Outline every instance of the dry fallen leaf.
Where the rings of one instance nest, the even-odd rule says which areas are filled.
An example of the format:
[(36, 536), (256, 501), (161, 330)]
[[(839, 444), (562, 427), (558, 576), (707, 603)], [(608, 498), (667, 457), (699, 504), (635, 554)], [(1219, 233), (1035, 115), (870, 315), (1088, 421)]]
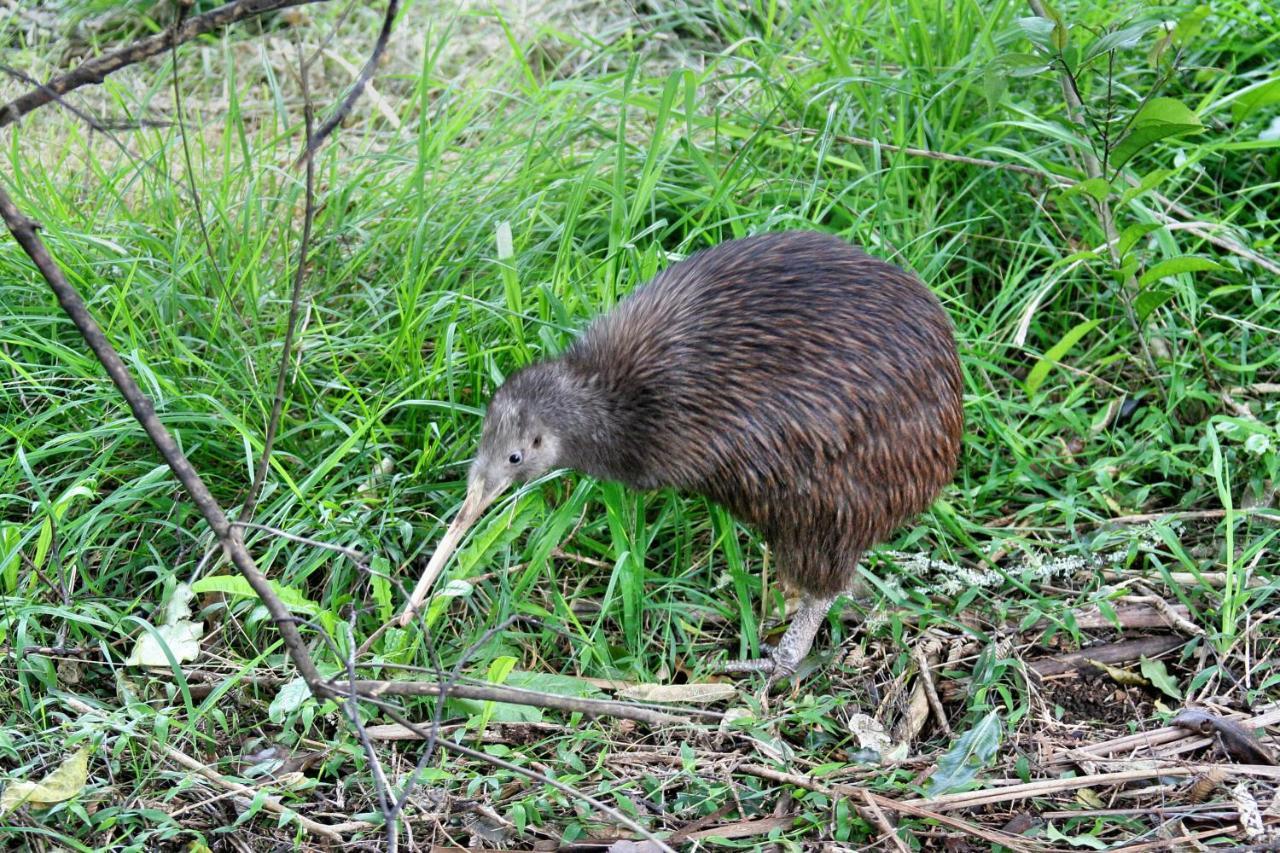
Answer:
[(664, 703), (677, 703), (704, 704), (736, 698), (739, 692), (732, 684), (718, 683), (690, 683), (673, 685), (661, 684), (640, 684), (629, 687), (616, 693), (621, 698), (631, 700)]
[(84, 788), (87, 782), (87, 749), (83, 747), (63, 761), (61, 765), (38, 782), (18, 781), (9, 783), (0, 797), (0, 816), (24, 804), (49, 805), (70, 799)]
[(180, 584), (174, 591), (166, 608), (164, 623), (157, 628), (155, 633), (145, 632), (139, 638), (129, 658), (125, 661), (126, 665), (134, 665), (169, 668), (170, 663), (161, 644), (167, 645), (175, 660), (180, 663), (196, 659), (200, 650), (199, 641), (203, 634), (203, 625), (189, 619), (191, 614), (190, 603), (194, 594), (189, 584)]

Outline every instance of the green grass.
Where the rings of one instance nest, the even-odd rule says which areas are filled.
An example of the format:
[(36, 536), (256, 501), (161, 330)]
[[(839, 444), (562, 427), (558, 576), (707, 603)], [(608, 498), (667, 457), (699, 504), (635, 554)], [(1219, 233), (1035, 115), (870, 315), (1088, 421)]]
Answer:
[[(814, 227), (838, 233), (918, 273), (950, 310), (963, 351), (967, 425), (962, 469), (938, 505), (884, 548), (974, 570), (996, 560), (992, 585), (929, 593), (891, 553), (869, 561), (865, 592), (818, 643), (841, 652), (763, 712), (743, 686), (760, 741), (787, 744), (792, 768), (906, 797), (949, 742), (932, 724), (909, 746), (914, 764), (861, 766), (847, 716), (858, 708), (893, 727), (915, 666), (907, 649), (931, 630), (964, 651), (944, 672), (946, 707), (957, 734), (998, 709), (1005, 746), (988, 775), (1010, 777), (1035, 728), (1081, 726), (1097, 741), (1124, 727), (1080, 713), (1050, 688), (1030, 689), (1013, 661), (1116, 636), (1077, 628), (1070, 610), (1125, 594), (1100, 568), (1142, 578), (1207, 632), (1165, 660), (1184, 695), (1252, 705), (1277, 699), (1277, 676), (1258, 664), (1276, 653), (1277, 527), (1269, 507), (1280, 472), (1280, 279), (1185, 229), (1156, 227), (1164, 197), (1269, 259), (1280, 257), (1280, 142), (1259, 138), (1280, 110), (1280, 28), (1256, 3), (1216, 2), (1167, 79), (1147, 58), (1156, 30), (1078, 75), (1094, 125), (1084, 132), (1067, 121), (1057, 72), (1022, 73), (1033, 44), (1018, 3), (679, 3), (633, 16), (591, 6), (533, 21), (495, 11), (451, 12), (410, 5), (375, 87), (400, 119), (396, 129), (368, 101), (317, 161), (318, 204), (301, 342), (258, 523), (362, 551), (409, 588), (458, 504), (485, 400), (507, 372), (564, 346), (585, 322), (677, 257), (722, 240), (770, 229)], [(80, 849), (213, 841), (246, 807), (218, 794), (153, 751), (163, 741), (235, 775), (239, 757), (268, 745), (327, 751), (292, 800), (303, 811), (376, 812), (372, 772), (351, 729), (333, 705), (269, 709), (277, 688), (243, 676), (288, 673), (282, 646), (260, 606), (239, 597), (198, 597), (204, 655), (195, 666), (231, 679), (211, 693), (182, 666), (154, 677), (122, 663), (179, 583), (233, 571), (210, 552), (214, 541), (17, 244), (0, 241), (0, 760), (8, 778), (39, 778), (79, 743), (92, 746), (89, 787), (73, 801), (3, 819), (3, 843)], [(257, 39), (289, 45), (295, 29), (277, 21), (183, 48), (180, 67), (199, 204), (211, 234), (211, 257), (199, 227), (176, 126), (117, 132), (130, 157), (51, 104), (10, 130), (0, 173), (224, 507), (239, 508), (260, 452), (281, 345), (302, 210), (301, 174), (286, 167), (299, 148), (302, 119), (292, 49), (259, 53)], [(478, 637), (516, 615), (543, 621), (502, 631), (464, 663), (481, 680), (515, 662), (511, 683), (566, 690), (561, 675), (662, 683), (704, 679), (715, 659), (755, 654), (782, 601), (759, 538), (705, 500), (666, 493), (641, 495), (567, 474), (507, 497), (474, 532), (448, 571), (456, 596), (436, 599), (429, 632), (387, 630), (363, 663), (453, 666)], [(723, 770), (709, 758), (727, 751), (767, 761), (745, 736), (717, 747), (708, 734), (648, 742), (616, 724), (550, 715), (530, 740), (487, 747), (615, 803), (658, 831), (670, 831), (739, 798), (724, 821), (795, 813), (781, 844), (870, 843), (879, 831), (847, 803)], [(320, 630), (345, 653), (400, 608), (400, 592), (336, 554), (250, 530), (246, 537), (262, 569), (316, 606), (307, 635), (324, 667), (341, 666)], [(1124, 249), (1117, 267), (1089, 197), (1025, 173), (849, 144), (848, 137), (996, 161), (1079, 180), (1082, 148), (1102, 149), (1151, 95), (1175, 99), (1197, 113), (1203, 131), (1149, 144), (1125, 168), (1153, 185), (1135, 196), (1120, 177), (1109, 194)], [(609, 829), (565, 797), (482, 766), (434, 756), (422, 785), (449, 797), (481, 801), (520, 828), (508, 845)], [(143, 66), (87, 95), (96, 115), (172, 117), (168, 59)], [(1062, 4), (1075, 49), (1138, 18), (1143, 9)], [(30, 42), (12, 18), (0, 27), (9, 65), (50, 75), (60, 31)], [(1055, 831), (1116, 842), (1151, 830), (1147, 823), (1118, 818), (1056, 820)], [(377, 9), (342, 23), (334, 49), (358, 65), (376, 29)], [(1126, 689), (1134, 726), (1160, 726), (1169, 699), (1150, 687)], [(1109, 528), (1117, 515), (1207, 510), (1222, 517)], [(407, 814), (416, 837), (449, 844), (422, 798)], [(334, 102), (350, 78), (332, 63), (315, 75), (321, 106)], [(295, 31), (314, 46), (339, 13), (318, 6)], [(131, 19), (89, 35), (90, 50), (149, 29)], [(456, 703), (447, 718), (476, 724), (515, 712)], [(384, 759), (402, 782), (417, 754), (383, 745)], [(250, 843), (294, 833), (251, 813)], [(70, 712), (64, 695), (107, 707), (101, 720)], [(622, 759), (640, 745), (673, 761), (643, 766)], [(84, 655), (18, 654), (25, 645), (82, 648)], [(1158, 17), (1177, 20), (1191, 7), (1161, 6)], [(441, 817), (456, 841), (473, 831)], [(1123, 398), (1138, 406), (1108, 419)]]

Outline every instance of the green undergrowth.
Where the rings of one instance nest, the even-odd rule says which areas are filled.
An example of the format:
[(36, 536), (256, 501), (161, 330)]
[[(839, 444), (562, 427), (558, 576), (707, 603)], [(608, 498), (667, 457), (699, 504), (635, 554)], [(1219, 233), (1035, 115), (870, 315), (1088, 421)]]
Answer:
[[(369, 98), (317, 160), (317, 210), (289, 396), (255, 522), (369, 556), (366, 568), (340, 554), (252, 528), (244, 533), (257, 562), (290, 598), (321, 667), (330, 673), (397, 611), (461, 498), (485, 400), (508, 372), (565, 346), (586, 321), (673, 260), (726, 239), (777, 228), (831, 230), (919, 274), (950, 311), (962, 351), (967, 426), (961, 470), (935, 507), (866, 562), (863, 587), (818, 642), (828, 657), (765, 711), (747, 694), (761, 740), (807, 773), (850, 774), (890, 796), (920, 790), (919, 769), (860, 765), (848, 714), (875, 710), (915, 670), (909, 647), (927, 635), (953, 638), (965, 652), (946, 667), (950, 723), (986, 765), (1020, 773), (1018, 737), (1071, 709), (1028, 686), (1015, 661), (1120, 635), (1076, 625), (1081, 606), (1112, 612), (1137, 578), (1205, 631), (1174, 652), (1131, 708), (1133, 725), (1158, 725), (1179, 697), (1232, 697), (1243, 708), (1276, 698), (1276, 675), (1256, 666), (1275, 651), (1280, 388), (1280, 231), (1280, 28), (1263, 4), (1061, 5), (1047, 23), (1013, 2), (638, 4), (631, 12), (549, 5), (540, 21), (496, 9), (408, 6), (375, 87), (394, 124)], [(81, 744), (92, 750), (88, 788), (74, 800), (0, 820), (0, 840), (45, 849), (214, 842), (229, 813), (212, 806), (181, 811), (202, 785), (155, 750), (168, 743), (236, 775), (263, 744), (323, 754), (290, 798), (304, 812), (376, 813), (373, 772), (342, 712), (280, 691), (290, 666), (264, 609), (231, 580), (211, 536), (18, 245), (0, 241), (0, 758), (9, 778), (39, 778)], [(51, 104), (6, 130), (1, 181), (41, 234), (212, 491), (231, 514), (246, 497), (271, 406), (302, 216), (301, 103), (292, 50), (257, 51), (254, 40), (318, 44), (336, 23), (335, 50), (359, 66), (379, 19), (316, 6), (303, 21), (276, 19), (185, 47), (179, 61), (192, 172), (174, 119), (169, 59), (155, 60), (97, 90), (93, 114), (167, 120), (105, 137)], [(706, 679), (714, 660), (757, 654), (783, 601), (761, 539), (704, 499), (667, 493), (638, 494), (566, 472), (506, 497), (467, 540), (419, 627), (383, 631), (359, 662), (370, 676), (441, 664), (477, 678), (560, 692), (595, 692), (582, 678), (674, 683)], [(741, 818), (771, 814), (785, 785), (707, 771), (711, 734), (651, 744), (674, 758), (661, 768), (610, 763), (628, 737), (611, 722), (460, 702), (446, 708), (457, 738), (510, 718), (565, 724), (490, 749), (602, 797), (664, 833), (739, 799)], [(492, 831), (512, 845), (608, 830), (589, 810), (531, 782), (435, 755), (407, 814), (420, 838), (433, 836), (430, 793), (487, 803), (511, 825)], [(64, 38), (87, 54), (161, 26), (170, 12), (140, 3), (84, 34), (104, 3), (58, 3), (49, 29), (0, 23), (6, 64), (52, 74)], [(152, 675), (123, 663), (181, 584), (196, 582), (201, 658)], [(796, 789), (777, 842), (865, 844), (880, 831), (847, 802)], [(1059, 835), (1114, 839), (1145, 832), (1120, 819), (1053, 823)], [(338, 66), (314, 70), (326, 110), (351, 79)], [(1085, 106), (1086, 126), (1070, 121), (1062, 96), (1064, 63)], [(294, 836), (252, 805), (247, 825), (259, 840)], [(950, 739), (930, 727), (909, 751), (938, 758)], [(386, 758), (401, 784), (417, 757)], [(74, 712), (65, 697), (104, 708), (101, 718)], [(193, 669), (229, 678), (209, 693)], [(1098, 199), (1115, 219), (1110, 244)]]

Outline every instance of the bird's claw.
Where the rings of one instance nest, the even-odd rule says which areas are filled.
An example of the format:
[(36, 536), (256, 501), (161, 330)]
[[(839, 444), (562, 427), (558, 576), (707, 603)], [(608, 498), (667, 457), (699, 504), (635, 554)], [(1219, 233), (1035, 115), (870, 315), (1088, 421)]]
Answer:
[(728, 661), (718, 667), (718, 671), (725, 674), (746, 673), (760, 673), (767, 676), (766, 689), (770, 688), (779, 681), (792, 675), (797, 671), (800, 660), (779, 647), (765, 644), (761, 646), (762, 657), (755, 659), (742, 659)]

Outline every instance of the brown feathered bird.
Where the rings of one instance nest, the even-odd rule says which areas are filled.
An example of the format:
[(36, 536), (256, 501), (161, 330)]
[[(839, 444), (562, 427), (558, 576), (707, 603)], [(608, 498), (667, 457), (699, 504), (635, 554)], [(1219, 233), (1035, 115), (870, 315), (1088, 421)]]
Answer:
[(830, 235), (785, 231), (725, 242), (669, 267), (595, 321), (562, 355), (516, 371), (496, 392), (488, 407), (464, 503), (429, 564), (401, 621), (407, 623), (462, 536), (488, 505), (510, 485), (565, 467), (644, 490), (672, 488), (708, 496), (757, 529), (773, 549), (782, 581), (802, 594), (802, 604), (778, 646), (763, 660), (729, 664), (726, 669), (766, 671), (773, 680), (792, 673), (806, 654), (835, 596), (849, 587), (864, 551), (928, 506), (954, 474), (962, 433), (962, 380), (951, 324), (939, 302), (917, 278)]

